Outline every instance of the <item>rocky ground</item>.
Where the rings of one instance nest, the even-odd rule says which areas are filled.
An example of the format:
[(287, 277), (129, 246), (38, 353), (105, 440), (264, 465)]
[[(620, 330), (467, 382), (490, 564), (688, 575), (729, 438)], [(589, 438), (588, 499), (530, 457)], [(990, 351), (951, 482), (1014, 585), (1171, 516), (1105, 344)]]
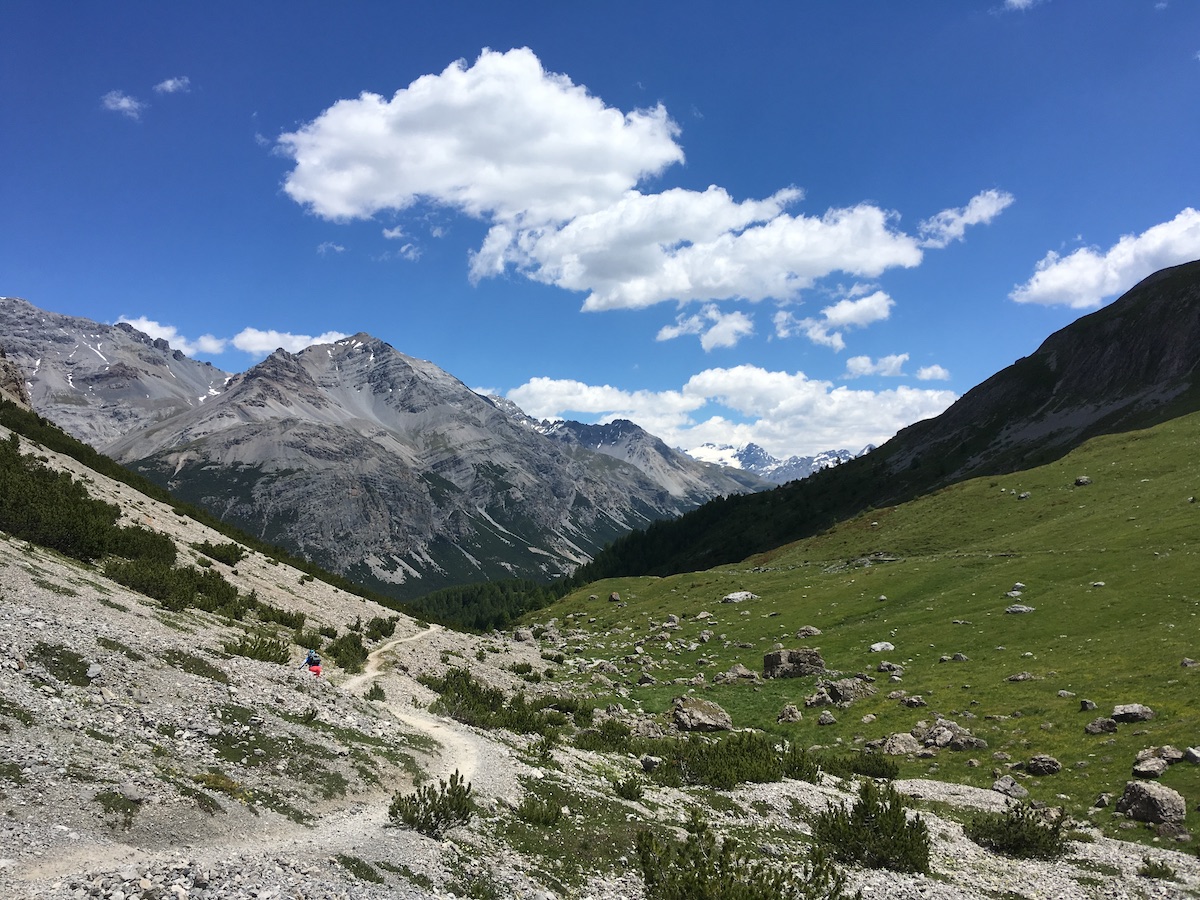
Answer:
[[(462, 896), (641, 898), (642, 890), (631, 855), (614, 853), (615, 865), (571, 884), (545, 874), (557, 835), (579, 827), (586, 809), (602, 809), (616, 821), (682, 823), (690, 806), (713, 800), (709, 794), (650, 786), (642, 802), (617, 800), (607, 780), (614, 772), (633, 771), (638, 762), (562, 747), (539, 759), (527, 737), (472, 729), (427, 711), (434, 696), (416, 677), (458, 665), (507, 690), (530, 687), (512, 673), (513, 664), (546, 665), (536, 641), (458, 634), (399, 616), (393, 636), (374, 644), (365, 672), (350, 675), (330, 666), (320, 679), (299, 668), (301, 647), (288, 665), (257, 662), (222, 650), (241, 633), (236, 625), (201, 613), (173, 613), (104, 579), (97, 571), (5, 537), (0, 550), (0, 897), (21, 900), (195, 898), (420, 898)], [(934, 876), (927, 878), (872, 871), (853, 872), (852, 881), (868, 897), (920, 898), (997, 897), (1112, 898), (1200, 896), (1200, 859), (1165, 846), (1153, 850), (1100, 837), (1074, 843), (1066, 861), (1018, 862), (988, 854), (967, 839), (949, 809), (1002, 807), (1007, 800), (995, 792), (915, 780), (898, 786), (923, 802), (934, 840)], [(802, 845), (807, 827), (792, 809), (816, 810), (850, 797), (848, 787), (829, 777), (819, 786), (796, 781), (745, 787), (723, 794), (709, 814), (716, 828), (752, 834), (762, 854), (783, 860)], [(279, 608), (305, 612), (309, 625), (338, 627), (392, 613), (254, 554), (223, 574), (240, 588)], [(428, 777), (447, 777), (456, 770), (471, 782), (481, 815), (440, 842), (388, 823), (389, 798)], [(577, 807), (532, 850), (510, 840), (513, 809), (540, 778), (570, 786)], [(89, 480), (96, 495), (121, 504), (130, 519), (173, 534), (186, 558), (193, 542), (225, 539), (128, 489), (63, 462)], [(1175, 881), (1138, 876), (1147, 856), (1176, 870)], [(372, 685), (382, 689), (382, 699), (365, 699)]]

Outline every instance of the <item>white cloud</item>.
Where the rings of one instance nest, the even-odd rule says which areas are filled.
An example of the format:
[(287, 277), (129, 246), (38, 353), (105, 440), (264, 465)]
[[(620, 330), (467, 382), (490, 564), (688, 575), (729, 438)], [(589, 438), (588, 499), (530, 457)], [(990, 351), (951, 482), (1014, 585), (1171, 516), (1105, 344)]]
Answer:
[(845, 378), (854, 378), (872, 375), (888, 377), (898, 377), (903, 375), (902, 368), (909, 358), (908, 354), (899, 354), (882, 357), (874, 361), (868, 356), (859, 356), (848, 358)]
[(526, 48), (500, 53), (485, 49), (472, 67), (460, 59), (438, 75), (425, 75), (387, 99), (368, 92), (353, 100), (341, 100), (296, 131), (279, 136), (279, 146), (296, 163), (283, 188), (297, 202), (328, 219), (366, 218), (383, 209), (402, 210), (423, 199), (456, 208), (472, 216), (532, 226), (565, 220), (610, 204), (644, 177), (684, 158), (674, 139), (678, 129), (661, 106), (626, 114), (607, 106), (565, 76), (546, 72), (533, 52)]
[(962, 240), (968, 226), (979, 224), (988, 224), (1014, 201), (1014, 197), (1006, 192), (992, 189), (981, 192), (971, 199), (964, 208), (947, 209), (920, 223), (921, 247), (943, 248), (953, 241)]
[[(845, 346), (843, 331), (849, 328), (862, 327), (889, 318), (894, 302), (890, 296), (882, 291), (877, 290), (867, 296), (856, 299), (846, 298), (822, 309), (820, 318), (800, 318), (786, 310), (779, 310), (774, 317), (775, 332), (777, 337), (784, 338), (802, 334), (815, 344), (827, 346), (836, 351), (841, 351)], [(851, 294), (859, 292), (853, 289)]]
[(764, 199), (735, 200), (724, 189), (644, 191), (638, 185), (684, 159), (676, 126), (661, 105), (627, 113), (608, 106), (563, 75), (546, 72), (530, 49), (484, 51), (472, 66), (460, 60), (438, 74), (423, 76), (388, 99), (370, 93), (339, 101), (294, 132), (281, 135), (277, 146), (295, 163), (283, 186), (291, 198), (325, 219), (342, 220), (367, 217), (384, 210), (401, 211), (421, 202), (444, 206), (487, 222), (490, 230), (469, 263), (473, 281), (514, 269), (535, 281), (586, 294), (584, 309), (642, 308), (666, 301), (786, 299), (835, 271), (872, 279), (890, 268), (918, 266), (923, 256), (917, 239), (897, 229), (895, 214), (868, 204), (831, 209), (815, 217), (786, 211), (802, 194), (789, 186)]
[(1035, 303), (1045, 305), (1064, 305), (1074, 308), (1094, 307), (1134, 286), (1140, 280), (1160, 269), (1200, 258), (1200, 212), (1190, 207), (1183, 210), (1171, 221), (1152, 226), (1139, 235), (1126, 235), (1106, 251), (1093, 247), (1081, 248), (1065, 256), (1052, 251), (1037, 263), (1035, 274), (1025, 283), (1016, 287), (1009, 297), (1019, 303)]
[(330, 241), (326, 241), (318, 245), (316, 249), (318, 253), (323, 256), (331, 252), (336, 253), (341, 253), (345, 251), (345, 246)]
[(406, 236), (402, 227), (397, 226), (393, 228), (387, 228), (383, 229), (382, 234), (385, 239), (394, 240), (398, 240), (402, 239)]
[(800, 198), (800, 191), (789, 187), (764, 200), (735, 202), (725, 190), (713, 185), (703, 192), (675, 189), (649, 195), (631, 191), (609, 207), (581, 216), (558, 228), (515, 230), (503, 225), (494, 227), (471, 263), (474, 278), (500, 273), (511, 263), (530, 278), (570, 290), (589, 292), (582, 307), (590, 311), (645, 307), (667, 301), (788, 298), (836, 270), (873, 278), (889, 268), (917, 266), (923, 256), (914, 238), (892, 229), (893, 214), (869, 205), (829, 210), (821, 218), (789, 214), (783, 209)]
[(535, 378), (506, 394), (525, 411), (538, 418), (589, 417), (596, 422), (629, 417), (673, 446), (692, 448), (706, 442), (737, 444), (755, 442), (777, 456), (814, 453), (833, 448), (860, 449), (870, 443), (879, 444), (908, 424), (940, 413), (957, 398), (952, 392), (901, 387), (886, 391), (855, 390), (808, 378), (804, 373), (771, 372), (751, 365), (710, 369), (693, 376), (679, 390), (627, 392), (609, 385), (594, 386), (575, 381)]
[(670, 340), (683, 335), (700, 335), (700, 340), (703, 350), (709, 351), (716, 347), (734, 347), (741, 338), (753, 334), (754, 330), (752, 319), (743, 312), (722, 313), (715, 304), (708, 304), (700, 313), (689, 316), (679, 315), (674, 325), (665, 326), (657, 333), (656, 340), (661, 341)]
[(859, 299), (844, 299), (821, 310), (824, 322), (833, 327), (841, 328), (850, 327), (864, 327), (872, 323), (888, 319), (894, 302), (890, 296), (881, 290)]
[(193, 340), (182, 336), (174, 326), (161, 324), (144, 316), (135, 318), (120, 316), (116, 321), (128, 324), (152, 338), (166, 340), (172, 348), (180, 351), (189, 356), (193, 356), (198, 353), (217, 354), (224, 352), (227, 342), (208, 333)]
[(1028, 10), (1046, 0), (1004, 0), (1003, 9), (1007, 11), (1021, 11)]
[(155, 92), (162, 94), (185, 93), (190, 91), (190, 78), (186, 75), (166, 79), (154, 86)]
[(931, 380), (950, 380), (950, 372), (940, 365), (935, 364), (928, 366), (922, 367), (917, 371), (916, 376), (918, 380), (926, 381)]
[(147, 104), (119, 90), (114, 90), (102, 95), (101, 102), (104, 109), (116, 112), (134, 120), (139, 120), (142, 112), (146, 108)]
[(271, 330), (261, 330), (249, 327), (239, 332), (231, 341), (236, 348), (252, 355), (265, 356), (279, 348), (295, 353), (315, 344), (333, 343), (348, 336), (342, 333), (331, 331), (315, 337)]

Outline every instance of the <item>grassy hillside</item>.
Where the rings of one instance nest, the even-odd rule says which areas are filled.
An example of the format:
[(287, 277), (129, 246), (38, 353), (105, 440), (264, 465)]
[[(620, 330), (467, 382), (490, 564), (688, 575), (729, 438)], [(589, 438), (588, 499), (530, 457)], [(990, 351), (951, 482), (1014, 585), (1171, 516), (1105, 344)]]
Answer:
[[(1012, 770), (1037, 800), (1060, 805), (1130, 838), (1108, 811), (1091, 810), (1099, 792), (1121, 793), (1138, 750), (1168, 744), (1182, 749), (1200, 743), (1200, 667), (1181, 667), (1184, 657), (1200, 658), (1200, 502), (1200, 413), (1142, 431), (1096, 438), (1057, 462), (1013, 475), (975, 479), (897, 507), (871, 511), (808, 539), (730, 566), (661, 578), (627, 578), (597, 582), (528, 617), (540, 623), (557, 617), (581, 683), (592, 683), (592, 661), (604, 659), (617, 664), (616, 690), (651, 711), (663, 711), (699, 672), (707, 679), (695, 692), (730, 711), (735, 727), (752, 726), (787, 736), (801, 745), (854, 746), (945, 716), (988, 741), (987, 749), (902, 760), (902, 776), (932, 776), (985, 787), (1035, 754), (1053, 754), (1064, 766), (1060, 774), (1036, 778)], [(761, 673), (763, 655), (778, 642), (785, 647), (818, 647), (831, 670), (874, 675), (877, 694), (834, 712), (837, 724), (818, 726), (819, 709), (806, 709), (802, 722), (777, 725), (776, 716), (787, 702), (799, 705), (815, 688), (815, 677), (715, 686), (712, 678), (738, 662)], [(1150, 723), (1120, 725), (1116, 734), (1087, 735), (1083, 725), (1125, 703), (1149, 704), (1157, 715)], [(1190, 828), (1200, 827), (1200, 767), (1180, 762), (1161, 779), (1188, 798)], [(885, 695), (896, 689), (924, 697), (927, 707), (911, 708)], [(884, 659), (905, 668), (899, 683), (876, 669)], [(720, 598), (733, 591), (751, 591), (760, 598), (726, 605)], [(808, 624), (822, 630), (818, 637), (796, 639), (795, 632)], [(1028, 615), (1005, 614), (1014, 602), (1035, 607)], [(680, 617), (679, 630), (661, 628), (669, 614)], [(871, 653), (872, 643), (894, 643), (894, 651)], [(1027, 586), (1018, 599), (1006, 595), (1017, 581)], [(1082, 698), (1098, 704), (1094, 713), (1079, 710)], [(1007, 678), (1024, 671), (1034, 678), (1014, 683)], [(643, 671), (658, 683), (638, 687)], [(708, 643), (699, 643), (704, 629), (715, 633)], [(963, 653), (967, 661), (939, 661)]]

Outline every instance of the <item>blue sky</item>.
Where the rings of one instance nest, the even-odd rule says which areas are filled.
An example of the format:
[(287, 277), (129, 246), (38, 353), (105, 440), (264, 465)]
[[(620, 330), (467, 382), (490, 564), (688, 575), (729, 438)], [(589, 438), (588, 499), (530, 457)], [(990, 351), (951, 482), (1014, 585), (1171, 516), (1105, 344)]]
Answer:
[(7, 217), (0, 242), (0, 294), (104, 322), (127, 320), (228, 371), (243, 371), (273, 349), (366, 331), (540, 417), (631, 418), (678, 446), (756, 441), (778, 456), (881, 442), (902, 426), (929, 415), (1156, 269), (1200, 257), (1200, 2), (1189, 0), (965, 0), (743, 3), (316, 3), (113, 4), (8, 0), (0, 24), (0, 199)]

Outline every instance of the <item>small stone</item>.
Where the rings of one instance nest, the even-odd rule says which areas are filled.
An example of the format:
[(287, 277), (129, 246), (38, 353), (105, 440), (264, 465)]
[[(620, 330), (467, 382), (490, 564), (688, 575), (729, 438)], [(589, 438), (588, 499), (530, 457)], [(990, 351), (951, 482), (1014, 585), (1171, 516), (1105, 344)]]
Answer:
[(1097, 709), (1097, 704), (1089, 699), (1082, 699), (1080, 702), (1080, 711), (1092, 711)]

